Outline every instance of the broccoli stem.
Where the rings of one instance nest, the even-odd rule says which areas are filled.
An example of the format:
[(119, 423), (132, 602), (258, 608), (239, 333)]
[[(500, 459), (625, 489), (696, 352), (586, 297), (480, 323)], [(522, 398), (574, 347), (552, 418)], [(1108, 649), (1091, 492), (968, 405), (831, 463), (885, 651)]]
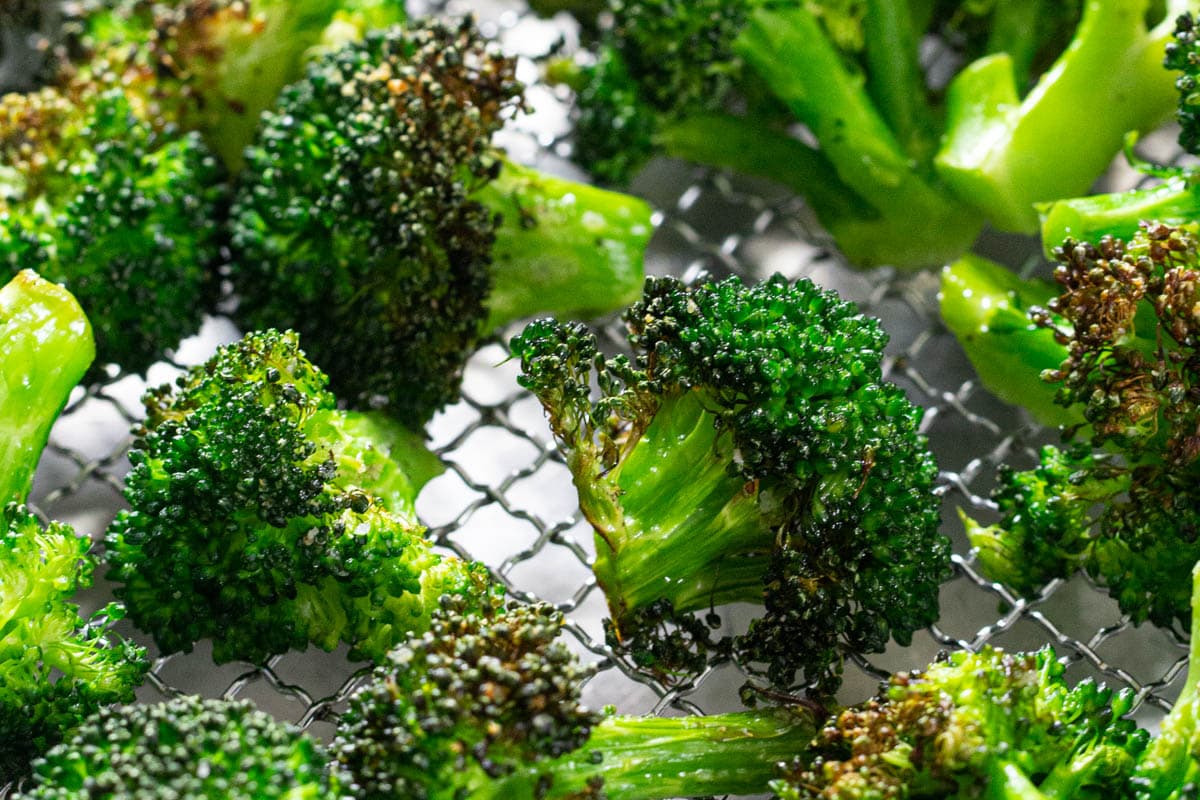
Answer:
[(1095, 243), (1107, 235), (1124, 240), (1131, 239), (1137, 232), (1141, 221), (1153, 221), (1173, 225), (1192, 223), (1200, 218), (1200, 197), (1195, 176), (1181, 175), (1169, 178), (1162, 183), (1149, 188), (1063, 200), (1039, 206), (1042, 217), (1041, 228), (1043, 246), (1048, 254), (1069, 237), (1079, 241)]
[[(414, 518), (416, 497), (427, 482), (443, 472), (445, 468), (437, 456), (428, 450), (423, 433), (415, 432), (384, 412), (356, 412), (331, 409), (317, 412), (306, 421), (306, 431), (313, 441), (337, 443), (336, 456), (339, 483), (348, 486), (357, 486), (382, 499), (386, 507), (394, 513)], [(324, 458), (328, 454), (318, 452), (315, 457)], [(378, 451), (384, 452), (388, 458), (379, 458)]]
[(653, 421), (605, 483), (610, 488), (615, 480), (622, 513), (614, 515), (607, 508), (611, 495), (581, 486), (582, 508), (597, 530), (594, 572), (607, 597), (618, 629), (626, 616), (658, 600), (670, 600), (676, 612), (683, 613), (735, 601), (760, 601), (775, 535), (764, 523), (756, 492), (727, 470), (733, 455), (714, 455), (714, 450), (733, 448), (729, 438), (720, 436), (699, 392), (692, 391), (665, 400)]
[(937, 142), (934, 114), (926, 99), (926, 79), (918, 57), (920, 32), (915, 28), (912, 12), (906, 0), (867, 0), (863, 26), (868, 79), (867, 90), (891, 130), (911, 158), (926, 162)]
[(813, 717), (801, 710), (769, 709), (720, 715), (667, 718), (647, 717), (610, 717), (594, 727), (586, 745), (547, 764), (541, 762), (528, 774), (519, 774), (494, 786), (489, 796), (514, 800), (536, 796), (531, 791), (541, 775), (553, 778), (548, 793), (536, 797), (557, 800), (579, 797), (594, 783), (602, 780), (603, 796), (611, 800), (663, 800), (667, 798), (732, 794), (743, 795), (765, 792), (779, 762), (789, 761), (805, 751), (818, 731)]
[[(1172, 36), (1175, 14), (1187, 5), (1179, 0), (1170, 1), (1166, 20), (1147, 32), (1144, 21), (1150, 0), (1088, 0), (1072, 43), (1022, 101), (1015, 83), (1013, 58), (1003, 52), (977, 60), (958, 75), (948, 90), (946, 138), (935, 160), (940, 176), (961, 196), (985, 211), (993, 224), (1004, 231), (1033, 232), (1038, 224), (1034, 203), (1084, 193), (1120, 149), (1126, 132), (1152, 128), (1169, 117), (1177, 98), (1171, 76), (1162, 68), (1165, 46)], [(1089, 131), (1085, 141), (1075, 135), (1082, 125)]]
[(1040, 36), (1030, 34), (1046, 21), (1040, 18), (1045, 14), (1047, 0), (1008, 0), (993, 5), (986, 50), (990, 54), (1004, 53), (1009, 56), (1016, 88), (1024, 88), (1029, 83), (1032, 65), (1041, 41)]
[(734, 46), (774, 92), (812, 132), (843, 183), (872, 205), (880, 218), (867, 221), (859, 228), (843, 227), (838, 245), (855, 264), (891, 264), (898, 267), (923, 267), (945, 262), (967, 249), (982, 228), (982, 216), (936, 184), (934, 175), (924, 175), (864, 91), (861, 77), (850, 72), (809, 11), (802, 4), (779, 10), (761, 9), (753, 13)]
[(653, 230), (650, 206), (638, 198), (555, 177), (504, 160), (497, 177), (476, 192), (474, 198), (502, 216), (493, 249), (493, 287), (488, 299), (487, 331), (542, 313), (574, 318), (591, 318), (625, 307), (639, 297), (644, 279), (643, 253)]
[(985, 388), (1004, 401), (1027, 408), (1040, 423), (1049, 426), (1077, 424), (1081, 421), (1079, 412), (1056, 404), (1057, 386), (1041, 379), (1042, 370), (1058, 369), (1067, 358), (1067, 349), (1056, 341), (1052, 330), (1036, 326), (1027, 314), (1032, 306), (1045, 306), (1057, 293), (1052, 285), (1036, 280), (1022, 280), (1000, 264), (975, 255), (966, 255), (944, 268), (941, 278), (940, 307), (943, 320), (962, 346)]
[(95, 347), (90, 324), (76, 300), (65, 288), (43, 279), (31, 270), (23, 270), (0, 290), (0, 350), (3, 354), (3, 368), (0, 372), (0, 427), (4, 432), (0, 442), (0, 509), (11, 502), (24, 502), (30, 490), (33, 476), (52, 427), (76, 386), (95, 357)]

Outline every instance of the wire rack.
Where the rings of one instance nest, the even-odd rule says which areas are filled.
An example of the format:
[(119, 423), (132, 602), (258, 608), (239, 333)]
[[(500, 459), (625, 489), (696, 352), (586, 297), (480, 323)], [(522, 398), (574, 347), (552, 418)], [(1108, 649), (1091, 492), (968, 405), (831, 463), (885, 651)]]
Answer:
[[(1019, 599), (981, 575), (967, 546), (956, 508), (990, 522), (996, 515), (988, 497), (997, 464), (1031, 467), (1039, 445), (1057, 438), (982, 389), (960, 348), (937, 318), (937, 273), (898, 274), (890, 270), (859, 271), (842, 262), (802, 202), (771, 185), (666, 161), (655, 161), (631, 187), (658, 208), (647, 268), (655, 274), (763, 277), (778, 272), (833, 288), (879, 319), (890, 334), (887, 375), (925, 409), (923, 429), (939, 462), (944, 529), (954, 544), (954, 577), (941, 589), (942, 619), (903, 647), (848, 663), (840, 699), (853, 702), (869, 696), (890, 671), (926, 665), (940, 650), (994, 645), (1023, 650), (1050, 644), (1070, 663), (1068, 678), (1092, 677), (1137, 692), (1137, 720), (1153, 727), (1181, 687), (1187, 644), (1179, 632), (1131, 625), (1108, 596), (1082, 575), (1049, 583), (1033, 599)], [(464, 557), (483, 561), (517, 597), (550, 601), (566, 612), (568, 644), (598, 669), (584, 691), (592, 706), (614, 704), (621, 713), (681, 714), (735, 711), (745, 674), (737, 663), (718, 664), (684, 686), (666, 686), (608, 653), (603, 638), (604, 600), (587, 567), (593, 554), (591, 529), (580, 515), (569, 474), (553, 446), (539, 403), (518, 387), (500, 338), (481, 349), (467, 366), (462, 401), (438, 414), (429, 428), (432, 445), (448, 467), (420, 495), (417, 508), (438, 544)], [(130, 425), (141, 416), (140, 393), (205, 360), (217, 346), (239, 336), (230, 320), (214, 316), (168, 360), (141, 377), (114, 373), (103, 383), (78, 390), (56, 427), (37, 474), (31, 499), (39, 512), (98, 538), (120, 506)], [(346, 660), (345, 651), (290, 653), (263, 666), (212, 663), (210, 647), (201, 642), (193, 653), (158, 657), (138, 700), (148, 703), (181, 693), (250, 698), (265, 710), (324, 737), (366, 668)], [(563, 96), (537, 82), (534, 58), (563, 36), (569, 49), (575, 40), (568, 20), (538, 20), (513, 1), (488, 2), (409, 3), (414, 13), (476, 13), (484, 28), (522, 58), (520, 71), (535, 111), (506, 130), (503, 143), (515, 159), (578, 178), (566, 161), (568, 124)], [(987, 254), (1029, 271), (1043, 268), (1031, 240), (991, 235), (979, 247)], [(81, 599), (85, 614), (109, 601), (112, 590), (101, 581)], [(1173, 136), (1168, 130), (1148, 139), (1151, 155), (1171, 156)], [(1130, 187), (1137, 177), (1118, 167), (1107, 179), (1110, 188)], [(744, 625), (747, 610), (735, 607), (722, 614), (727, 629)], [(614, 344), (624, 338), (615, 319), (596, 326)], [(118, 630), (154, 649), (149, 639), (123, 622)]]

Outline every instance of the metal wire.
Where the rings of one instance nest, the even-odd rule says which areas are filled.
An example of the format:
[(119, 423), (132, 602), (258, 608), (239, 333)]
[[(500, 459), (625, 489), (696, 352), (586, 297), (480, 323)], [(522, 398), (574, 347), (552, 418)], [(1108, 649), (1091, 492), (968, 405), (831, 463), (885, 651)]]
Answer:
[[(885, 369), (925, 410), (923, 428), (942, 468), (938, 480), (946, 534), (954, 541), (954, 577), (942, 588), (942, 620), (917, 636), (911, 646), (851, 661), (840, 698), (862, 700), (890, 671), (923, 666), (940, 650), (995, 645), (1024, 650), (1050, 644), (1069, 661), (1068, 679), (1095, 678), (1136, 692), (1138, 721), (1153, 726), (1181, 687), (1187, 645), (1180, 633), (1130, 624), (1107, 595), (1083, 576), (1047, 584), (1033, 599), (1022, 599), (980, 575), (957, 518), (958, 507), (985, 521), (996, 517), (988, 497), (997, 464), (1031, 465), (1039, 445), (1055, 437), (981, 389), (959, 346), (937, 318), (937, 274), (855, 270), (840, 260), (802, 202), (769, 185), (662, 160), (651, 165), (632, 187), (660, 209), (648, 261), (649, 272), (694, 277), (703, 272), (761, 278), (774, 272), (809, 278), (859, 303), (863, 311), (878, 317), (892, 337)], [(462, 556), (484, 561), (515, 596), (553, 601), (566, 612), (572, 647), (599, 667), (584, 695), (592, 705), (614, 704), (621, 713), (710, 713), (736, 709), (744, 674), (738, 664), (717, 665), (686, 686), (667, 686), (611, 655), (602, 641), (603, 599), (587, 566), (593, 553), (590, 530), (579, 514), (568, 474), (553, 446), (539, 404), (518, 387), (502, 347), (493, 342), (468, 364), (462, 401), (437, 416), (429, 428), (434, 448), (448, 468), (423, 491), (417, 507), (437, 543)], [(147, 380), (121, 374), (78, 393), (55, 428), (32, 493), (38, 512), (98, 536), (120, 506), (129, 426), (141, 415), (137, 399), (145, 386), (159, 384), (238, 336), (230, 321), (216, 318), (173, 358), (151, 369)], [(347, 662), (344, 652), (287, 654), (260, 668), (242, 664), (214, 666), (203, 642), (194, 653), (158, 658), (138, 699), (147, 703), (180, 693), (251, 698), (268, 711), (326, 737), (333, 718), (363, 674), (363, 666)], [(564, 160), (567, 124), (560, 97), (546, 87), (533, 87), (538, 116), (516, 123), (504, 142), (514, 157), (558, 172), (571, 172)], [(420, 11), (477, 12), (485, 28), (525, 56), (537, 56), (560, 36), (572, 37), (569, 25), (530, 18), (515, 2), (461, 3), (416, 4)], [(1012, 263), (1038, 269), (1034, 243), (993, 236), (983, 246)], [(84, 613), (109, 601), (109, 586), (98, 586), (83, 598)], [(623, 339), (613, 320), (598, 326), (613, 342)], [(741, 624), (744, 611), (736, 608), (724, 615), (730, 630)], [(1116, 186), (1130, 186), (1135, 179), (1126, 171), (1111, 179)], [(147, 638), (124, 623), (119, 630), (150, 646)], [(1154, 141), (1170, 155), (1172, 138), (1167, 133)], [(520, 72), (528, 80), (537, 74), (527, 59)]]

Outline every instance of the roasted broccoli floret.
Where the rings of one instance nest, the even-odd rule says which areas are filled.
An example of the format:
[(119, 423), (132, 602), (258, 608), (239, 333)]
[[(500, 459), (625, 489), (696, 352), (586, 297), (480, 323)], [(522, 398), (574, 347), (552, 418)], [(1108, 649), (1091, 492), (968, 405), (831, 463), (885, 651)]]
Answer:
[(233, 209), (234, 281), (242, 299), (236, 315), (248, 327), (292, 327), (300, 331), (313, 358), (328, 370), (334, 390), (352, 404), (373, 407), (385, 402), (392, 413), (415, 428), (458, 395), (463, 363), (484, 335), (499, 325), (543, 311), (575, 315), (597, 314), (623, 306), (635, 298), (642, 280), (642, 251), (651, 231), (649, 208), (640, 200), (547, 176), (505, 161), (489, 142), (506, 118), (522, 107), (522, 87), (515, 77), (515, 60), (500, 55), (466, 19), (457, 25), (433, 22), (375, 32), (311, 64), (305, 79), (285, 89), (278, 107), (264, 115), (258, 139), (249, 151)]
[[(1042, 216), (1041, 231), (1046, 252), (1050, 253), (1067, 238), (1079, 241), (1098, 242), (1104, 235), (1127, 240), (1134, 235), (1143, 221), (1154, 221), (1172, 225), (1185, 224), (1200, 220), (1200, 195), (1197, 188), (1200, 172), (1194, 167), (1167, 167), (1141, 162), (1132, 155), (1132, 146), (1137, 141), (1132, 138), (1127, 149), (1134, 166), (1164, 180), (1147, 188), (1116, 193), (1082, 197), (1044, 204), (1039, 209)], [(1180, 126), (1179, 143), (1184, 152), (1194, 155), (1200, 154), (1200, 94), (1200, 45), (1195, 14), (1190, 11), (1177, 17), (1174, 38), (1167, 46), (1164, 64), (1167, 68), (1181, 73), (1176, 81), (1177, 99), (1176, 118)]]
[(1065, 577), (1081, 566), (1103, 584), (1135, 622), (1149, 620), (1159, 625), (1189, 624), (1189, 570), (1200, 557), (1200, 500), (1195, 491), (1200, 470), (1200, 336), (1195, 309), (1200, 297), (1200, 246), (1194, 229), (1148, 224), (1128, 243), (1107, 236), (1096, 245), (1068, 241), (1059, 249), (1056, 276), (1062, 293), (1032, 317), (1052, 332), (1065, 353), (1063, 362), (1044, 376), (1059, 384), (1058, 402), (1078, 415), (1081, 423), (1066, 430), (1068, 449), (1045, 448), (1041, 465), (1030, 471), (1003, 470), (995, 498), (1002, 516), (998, 523), (985, 527), (967, 520), (967, 532), (988, 574), (1006, 581), (1019, 592), (1030, 593), (1054, 577)]
[(875, 800), (879, 798), (1003, 798), (1007, 800), (1039, 800), (1122, 797), (1121, 791), (1147, 741), (1148, 735), (1122, 716), (1133, 708), (1134, 694), (1128, 689), (1116, 693), (1087, 679), (1070, 689), (1063, 678), (1065, 667), (1049, 647), (1035, 653), (1008, 653), (987, 647), (980, 653), (959, 651), (917, 673), (897, 673), (885, 685), (877, 698), (839, 713), (816, 735), (811, 752), (796, 760), (772, 786), (780, 800)]
[[(746, 660), (764, 663), (773, 682), (789, 687), (800, 672), (805, 680), (835, 683), (841, 653), (880, 651), (890, 638), (907, 645), (914, 631), (936, 620), (938, 586), (948, 575), (949, 544), (938, 532), (938, 502), (931, 490), (937, 468), (917, 427), (922, 412), (880, 374), (886, 334), (852, 305), (802, 279), (792, 285), (779, 275), (752, 287), (735, 278), (690, 288), (673, 279), (648, 279), (642, 300), (624, 314), (635, 361), (599, 356), (595, 337), (580, 325), (545, 320), (532, 323), (511, 344), (523, 367), (520, 382), (540, 399), (576, 485), (583, 512), (595, 529), (595, 573), (612, 610), (611, 643), (640, 664), (663, 673), (693, 671), (704, 663), (706, 648), (722, 654), (730, 642), (710, 642), (709, 629), (692, 614), (738, 600), (762, 604), (766, 610), (734, 644)], [(599, 381), (600, 399), (591, 399), (591, 381)]]
[(564, 617), (549, 606), (491, 605), (472, 611), (450, 600), (436, 613), (430, 631), (396, 649), (351, 701), (332, 747), (334, 791), (355, 800), (388, 800), (392, 798), (542, 800), (597, 798), (636, 800), (764, 791), (777, 763), (801, 753), (817, 729), (813, 714), (806, 708), (764, 710), (704, 717), (648, 718), (596, 714), (580, 704), (581, 682), (592, 673), (557, 639)]
[(350, 645), (352, 658), (380, 659), (407, 634), (425, 630), (435, 599), (447, 592), (477, 601), (489, 593), (484, 567), (434, 553), (412, 509), (418, 489), (441, 468), (417, 435), (380, 413), (355, 413), (338, 409), (324, 374), (304, 356), (294, 332), (252, 332), (169, 385), (150, 390), (144, 398), (148, 418), (136, 428), (125, 492), (131, 508), (120, 513), (107, 532), (108, 577), (118, 583), (114, 594), (126, 602), (132, 622), (152, 635), (163, 652), (190, 651), (197, 640), (211, 637), (216, 662), (239, 659), (255, 663), (310, 642), (330, 651), (341, 641)]
[(132, 701), (135, 688), (140, 685), (149, 666), (144, 649), (113, 635), (108, 627), (123, 615), (120, 605), (110, 604), (85, 621), (71, 599), (76, 592), (91, 585), (95, 560), (89, 555), (90, 539), (77, 536), (69, 526), (53, 522), (46, 528), (24, 507), (12, 503), (0, 512), (0, 786), (27, 772), (31, 758), (42, 753), (104, 704)]
[[(774, 2), (770, 0), (609, 0), (612, 24), (587, 65), (555, 63), (548, 75), (575, 87), (577, 108), (576, 159), (603, 180), (622, 184), (655, 152), (777, 180), (803, 195), (852, 263), (917, 267), (941, 264), (968, 249), (986, 220), (1001, 229), (1031, 232), (1038, 222), (1033, 203), (1083, 192), (1108, 165), (1128, 130), (1152, 128), (1168, 116), (1172, 102), (1170, 77), (1159, 67), (1172, 22), (1147, 26), (1150, 0), (1090, 0), (1081, 5), (1040, 0), (1016, 3), (908, 2), (904, 0)], [(932, 33), (959, 45), (964, 65), (944, 92), (932, 86), (920, 59), (920, 45)], [(1169, 16), (1187, 7), (1185, 0), (1171, 0), (1165, 9)], [(1080, 126), (1080, 108), (1104, 108)], [(798, 122), (809, 138), (793, 136)]]
[(319, 800), (328, 796), (324, 776), (326, 757), (317, 744), (294, 726), (278, 722), (245, 701), (225, 701), (186, 696), (151, 705), (137, 705), (104, 709), (86, 721), (72, 736), (36, 763), (34, 786), (17, 797), (23, 800), (160, 800), (164, 798), (240, 800)]
[(77, 3), (74, 66), (66, 66), (60, 79), (69, 80), (79, 75), (110, 85), (123, 86), (154, 112), (154, 116), (185, 130), (202, 132), (206, 142), (232, 172), (241, 168), (244, 148), (252, 141), (261, 112), (272, 105), (284, 86), (300, 77), (313, 51), (359, 37), (365, 29), (402, 22), (405, 17), (403, 0), (180, 0), (172, 3), (153, 0), (108, 0), (102, 3)]
[(112, 362), (140, 373), (201, 326), (204, 294), (219, 255), (221, 206), (224, 200), (218, 164), (196, 135), (181, 135), (169, 128), (159, 130), (137, 112), (122, 89), (102, 90), (91, 84), (78, 84), (66, 90), (46, 89), (30, 95), (9, 94), (0, 100), (0, 263), (13, 272), (30, 268), (71, 289), (88, 315), (95, 333), (99, 368)]

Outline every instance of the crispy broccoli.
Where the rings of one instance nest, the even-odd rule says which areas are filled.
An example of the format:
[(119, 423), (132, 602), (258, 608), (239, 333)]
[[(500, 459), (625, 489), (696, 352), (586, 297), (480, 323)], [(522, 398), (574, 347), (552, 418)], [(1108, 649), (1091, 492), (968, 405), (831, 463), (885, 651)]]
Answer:
[(490, 592), (483, 567), (433, 553), (413, 510), (417, 490), (441, 468), (416, 435), (384, 415), (339, 411), (322, 372), (306, 359), (293, 332), (266, 331), (247, 335), (169, 385), (150, 390), (144, 399), (148, 418), (136, 428), (125, 494), (132, 508), (120, 513), (107, 532), (107, 556), (116, 596), (126, 602), (131, 620), (153, 636), (163, 652), (189, 651), (197, 640), (211, 636), (216, 662), (238, 659), (259, 663), (276, 654), (313, 643), (329, 651), (340, 641), (351, 645), (351, 658), (379, 659), (408, 633), (425, 630), (434, 600), (445, 592), (477, 600)]
[[(595, 339), (583, 326), (546, 320), (533, 323), (511, 343), (524, 371), (519, 381), (541, 400), (579, 493), (581, 508), (595, 529), (597, 554), (594, 571), (612, 610), (611, 642), (644, 666), (663, 672), (690, 672), (703, 664), (708, 647), (722, 654), (730, 642), (710, 642), (707, 626), (691, 614), (737, 600), (764, 604), (765, 612), (735, 644), (745, 659), (766, 664), (772, 681), (788, 687), (800, 671), (806, 680), (834, 684), (841, 651), (880, 651), (890, 638), (907, 645), (913, 631), (936, 620), (938, 585), (948, 574), (949, 543), (938, 533), (938, 502), (931, 490), (937, 468), (917, 428), (921, 413), (898, 388), (880, 378), (886, 333), (849, 303), (805, 280), (791, 284), (777, 275), (754, 287), (734, 278), (689, 289), (675, 279), (648, 279), (643, 300), (625, 312), (635, 360), (601, 358)], [(592, 401), (589, 386), (598, 379), (602, 397)], [(678, 626), (669, 637), (662, 634), (665, 621)]]
[(623, 717), (593, 713), (579, 703), (581, 683), (591, 673), (557, 639), (564, 618), (547, 605), (502, 607), (497, 603), (471, 612), (452, 600), (435, 613), (431, 631), (396, 649), (351, 701), (332, 747), (334, 791), (355, 800), (387, 800), (391, 798), (541, 800), (597, 798), (632, 800), (763, 791), (778, 762), (802, 752), (817, 728), (807, 708), (763, 710), (706, 717), (660, 718)]
[[(844, 253), (855, 263), (917, 267), (943, 263), (967, 250), (986, 220), (1004, 230), (1031, 231), (1038, 223), (1033, 203), (1083, 192), (1108, 165), (1128, 129), (1149, 129), (1170, 114), (1171, 80), (1159, 67), (1171, 23), (1146, 26), (1151, 0), (1090, 0), (1081, 5), (1038, 0), (1016, 3), (943, 3), (882, 0), (827, 2), (609, 0), (613, 25), (602, 37), (592, 64), (553, 64), (548, 75), (575, 87), (577, 109), (576, 159), (603, 180), (622, 184), (655, 152), (778, 180), (804, 196)], [(951, 38), (962, 47), (965, 64), (944, 93), (930, 87), (918, 48), (927, 33)], [(1081, 130), (1077, 108), (1105, 108)], [(799, 122), (816, 146), (791, 135)], [(1186, 0), (1170, 0), (1167, 13), (1182, 11)], [(1029, 71), (1041, 69), (1035, 84)]]
[(779, 800), (876, 800), (880, 798), (994, 798), (1008, 800), (1040, 800), (1118, 797), (1149, 736), (1122, 716), (1133, 708), (1134, 694), (1128, 689), (1116, 693), (1088, 679), (1069, 689), (1063, 678), (1065, 667), (1049, 647), (1035, 653), (1008, 654), (988, 647), (980, 653), (956, 652), (918, 673), (897, 673), (884, 686), (878, 698), (845, 710), (829, 722), (812, 743), (812, 752), (795, 761), (773, 785)]
[[(1104, 235), (1126, 240), (1135, 235), (1142, 221), (1154, 221), (1174, 225), (1200, 221), (1200, 196), (1197, 189), (1200, 173), (1195, 167), (1167, 167), (1140, 162), (1129, 152), (1130, 162), (1147, 173), (1165, 179), (1158, 184), (1142, 189), (1077, 198), (1044, 204), (1039, 207), (1042, 217), (1041, 231), (1046, 252), (1050, 253), (1067, 238), (1079, 241), (1098, 242)], [(1194, 155), (1200, 154), (1200, 53), (1196, 17), (1190, 11), (1177, 17), (1173, 41), (1167, 45), (1164, 63), (1167, 68), (1182, 73), (1176, 80), (1177, 102), (1176, 118), (1180, 126), (1179, 143), (1184, 152)], [(1136, 139), (1131, 139), (1127, 150), (1131, 151)]]
[(236, 315), (248, 327), (295, 327), (314, 358), (328, 369), (334, 391), (354, 405), (388, 404), (390, 412), (416, 428), (458, 394), (463, 363), (487, 332), (499, 325), (543, 311), (575, 315), (599, 313), (623, 306), (636, 297), (642, 278), (642, 251), (651, 231), (649, 208), (640, 200), (547, 176), (506, 162), (490, 143), (491, 136), (523, 103), (514, 60), (498, 54), (467, 19), (454, 26), (434, 21), (376, 32), (312, 63), (305, 79), (285, 89), (278, 107), (264, 115), (257, 143), (249, 150), (233, 208), (234, 280), (242, 299)]
[(404, 21), (403, 0), (182, 0), (176, 3), (153, 0), (111, 0), (84, 5), (74, 25), (78, 29), (74, 70), (65, 70), (64, 80), (80, 74), (109, 85), (125, 86), (160, 117), (187, 131), (199, 131), (231, 172), (242, 166), (243, 150), (252, 140), (261, 112), (273, 104), (284, 86), (300, 77), (313, 51), (359, 37), (365, 29)]
[(292, 725), (281, 723), (254, 708), (248, 701), (227, 701), (185, 696), (160, 703), (103, 709), (85, 722), (72, 736), (36, 763), (34, 786), (17, 797), (23, 800), (85, 800), (92, 797), (110, 800), (158, 800), (162, 798), (242, 800), (317, 800), (328, 797), (324, 779), (325, 755), (315, 742)]
[(1148, 223), (1129, 243), (1106, 237), (1097, 245), (1067, 241), (1058, 251), (1056, 278), (1063, 292), (1032, 317), (1053, 332), (1064, 352), (1064, 361), (1045, 376), (1059, 384), (1058, 403), (1077, 412), (1082, 423), (1066, 430), (1069, 449), (1045, 448), (1040, 467), (1027, 471), (1004, 470), (995, 496), (1001, 515), (999, 522), (986, 528), (967, 519), (967, 531), (986, 571), (1023, 593), (1030, 593), (1052, 578), (1066, 576), (1081, 566), (1105, 586), (1134, 621), (1187, 625), (1190, 613), (1187, 573), (1200, 557), (1200, 498), (1195, 496), (1200, 454), (1200, 334), (1195, 313), (1200, 283), (1200, 247), (1195, 230)]
[(27, 772), (31, 758), (43, 752), (102, 705), (133, 700), (134, 689), (141, 684), (149, 665), (144, 649), (117, 637), (109, 631), (110, 624), (122, 617), (121, 606), (110, 604), (85, 621), (71, 599), (78, 590), (90, 587), (95, 561), (89, 554), (90, 540), (76, 535), (69, 526), (52, 522), (46, 529), (22, 506), (11, 504), (0, 512), (0, 786)]
[(70, 288), (86, 311), (96, 334), (97, 369), (111, 362), (140, 373), (198, 328), (204, 311), (196, 297), (203, 295), (218, 256), (221, 237), (219, 218), (224, 196), (217, 163), (196, 135), (180, 135), (169, 128), (160, 130), (137, 114), (122, 89), (102, 90), (92, 84), (77, 84), (67, 90), (45, 89), (30, 95), (9, 94), (0, 100), (0, 261), (14, 273), (28, 267)]

